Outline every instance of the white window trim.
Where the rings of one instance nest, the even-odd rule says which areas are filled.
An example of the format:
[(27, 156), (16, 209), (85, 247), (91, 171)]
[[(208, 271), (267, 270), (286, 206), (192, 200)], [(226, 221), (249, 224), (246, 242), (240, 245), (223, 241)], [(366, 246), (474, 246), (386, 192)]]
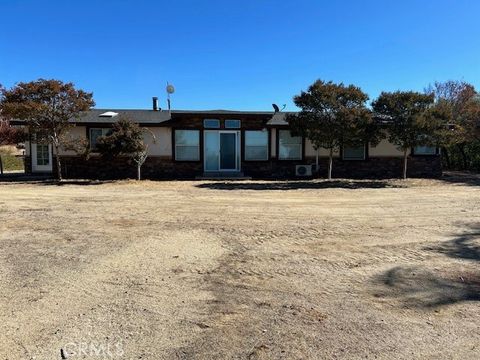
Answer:
[[(196, 129), (177, 129), (175, 130), (174, 131), (174, 139), (175, 145), (174, 143), (175, 149), (175, 161), (184, 162), (200, 161), (200, 131)], [(175, 132), (177, 131), (194, 131), (197, 133), (198, 137), (198, 145), (187, 145), (177, 144), (176, 140), (176, 136)], [(178, 152), (177, 149), (181, 147), (194, 147), (194, 146), (198, 148), (197, 154), (197, 158), (183, 159), (178, 159), (177, 156)]]
[(304, 138), (300, 137), (301, 140), (299, 144), (295, 143), (288, 143), (282, 145), (298, 146), (300, 151), (299, 150), (300, 157), (295, 158), (291, 157), (281, 157), (281, 151), (280, 151), (282, 144), (281, 145), (280, 138), (280, 133), (283, 131), (291, 131), (289, 130), (285, 130), (281, 129), (277, 131), (278, 141), (278, 147), (277, 152), (279, 161), (280, 160), (287, 160), (285, 161), (292, 160), (303, 160), (303, 139)]
[(348, 161), (362, 161), (366, 160), (366, 150), (367, 146), (365, 143), (363, 146), (363, 157), (361, 158), (351, 158), (345, 157), (345, 148), (350, 146), (347, 145), (343, 145), (342, 154), (342, 159)]
[[(259, 130), (246, 130), (244, 134), (245, 139), (244, 140), (245, 147), (244, 152), (244, 160), (247, 161), (268, 161), (269, 159), (269, 134), (267, 131)], [(247, 143), (248, 133), (250, 132), (255, 132), (266, 133), (266, 144), (262, 146), (248, 146)], [(249, 147), (265, 147), (266, 151), (266, 157), (264, 158), (248, 158), (247, 155), (247, 148)]]

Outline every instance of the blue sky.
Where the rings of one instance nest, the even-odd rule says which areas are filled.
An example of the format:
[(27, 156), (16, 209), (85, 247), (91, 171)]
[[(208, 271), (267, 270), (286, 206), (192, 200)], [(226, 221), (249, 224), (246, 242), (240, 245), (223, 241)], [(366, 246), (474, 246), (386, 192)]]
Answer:
[(421, 91), (428, 83), (438, 80), (457, 79), (469, 81), (480, 89), (480, 2), (462, 0), (352, 1), (290, 1), (234, 0), (212, 1), (205, 0), (135, 1), (33, 1), (0, 0), (0, 83), (10, 86), (19, 81), (29, 81), (42, 77), (74, 82), (79, 87), (93, 92), (98, 108), (151, 108), (151, 96), (159, 96), (161, 106), (165, 107), (165, 85), (168, 80), (176, 86), (176, 92), (172, 98), (173, 109), (213, 109), (270, 110), (272, 102), (287, 105), (287, 109), (294, 110), (292, 97), (318, 78), (359, 85), (372, 99), (383, 90), (411, 89)]

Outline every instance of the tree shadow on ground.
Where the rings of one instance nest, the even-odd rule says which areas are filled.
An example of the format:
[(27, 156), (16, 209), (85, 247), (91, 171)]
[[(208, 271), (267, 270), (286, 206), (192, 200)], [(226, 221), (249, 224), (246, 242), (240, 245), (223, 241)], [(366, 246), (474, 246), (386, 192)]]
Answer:
[(438, 252), (453, 258), (480, 261), (480, 223), (469, 225), (470, 229), (469, 231), (465, 232), (453, 239), (439, 244), (437, 245), (425, 247), (424, 250)]
[[(393, 297), (401, 301), (407, 306), (432, 307), (451, 304), (466, 301), (480, 301), (480, 273), (478, 269), (461, 271), (456, 264), (451, 264), (451, 266), (443, 270), (429, 271), (421, 267), (406, 267), (397, 266), (376, 277), (373, 281), (380, 285), (379, 291), (375, 295), (379, 297)], [(480, 223), (468, 224), (468, 230), (448, 241), (432, 246), (424, 247), (423, 250), (436, 252), (458, 260), (480, 261)]]
[(373, 180), (354, 180), (340, 179), (338, 180), (305, 180), (287, 181), (283, 180), (273, 181), (265, 181), (251, 182), (247, 181), (211, 182), (198, 184), (196, 187), (200, 188), (216, 190), (289, 190), (312, 189), (327, 189), (331, 188), (354, 189), (367, 189), (390, 188), (399, 188), (404, 186), (387, 181)]
[(376, 297), (389, 297), (394, 298), (400, 301), (407, 307), (434, 307), (468, 301), (480, 301), (480, 277), (477, 272), (445, 274), (441, 272), (434, 272), (428, 271), (419, 267), (403, 267), (399, 266), (391, 269), (375, 278), (375, 282), (381, 286), (379, 290), (375, 294)]
[(443, 176), (439, 179), (447, 183), (462, 185), (475, 186), (480, 186), (480, 174), (476, 173), (469, 172), (451, 171), (444, 171)]

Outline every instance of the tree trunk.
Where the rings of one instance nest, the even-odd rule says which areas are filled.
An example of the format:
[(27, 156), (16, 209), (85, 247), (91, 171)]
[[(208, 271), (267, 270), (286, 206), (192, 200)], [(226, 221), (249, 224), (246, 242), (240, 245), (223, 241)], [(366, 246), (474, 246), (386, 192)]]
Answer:
[(318, 177), (319, 171), (319, 148), (317, 148), (316, 151), (316, 165), (315, 169), (316, 177)]
[(464, 170), (468, 170), (468, 161), (467, 156), (465, 152), (465, 145), (463, 144), (458, 144), (457, 146), (462, 157), (463, 169)]
[(60, 157), (59, 154), (59, 146), (57, 145), (55, 145), (55, 154), (57, 170), (57, 179), (58, 181), (62, 181), (61, 163)]
[(443, 154), (445, 159), (446, 165), (448, 170), (451, 170), (451, 163), (449, 154), (448, 150), (445, 146), (441, 148), (442, 154), (442, 156)]
[(407, 179), (407, 169), (408, 157), (407, 153), (408, 149), (404, 149), (404, 155), (403, 172), (403, 179)]
[(330, 180), (332, 179), (332, 175), (333, 159), (333, 148), (330, 148), (329, 157), (328, 175), (328, 180)]
[(141, 180), (141, 165), (139, 164), (137, 164), (137, 180)]

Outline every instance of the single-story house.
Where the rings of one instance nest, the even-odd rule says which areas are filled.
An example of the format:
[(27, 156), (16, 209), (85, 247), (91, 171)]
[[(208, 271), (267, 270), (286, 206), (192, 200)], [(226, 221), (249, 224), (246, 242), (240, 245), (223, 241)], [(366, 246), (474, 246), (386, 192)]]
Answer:
[[(155, 142), (149, 132), (145, 132), (145, 141), (148, 145), (148, 156), (142, 168), (142, 177), (151, 179), (168, 178), (190, 178), (216, 176), (246, 176), (254, 178), (293, 178), (315, 174), (316, 151), (308, 139), (291, 135), (285, 112), (211, 110), (207, 111), (174, 110), (170, 111), (157, 109), (155, 99), (153, 109), (146, 110), (93, 109), (82, 114), (78, 119), (72, 120), (71, 137), (88, 139), (92, 152), (88, 159), (71, 151), (62, 151), (60, 155), (62, 160), (62, 172), (65, 178), (93, 178), (104, 179), (136, 177), (136, 167), (128, 157), (108, 160), (95, 153), (95, 145), (99, 136), (106, 134), (119, 117), (126, 116), (141, 126), (149, 129), (155, 136)], [(354, 147), (345, 146), (334, 154), (333, 176), (348, 178), (381, 178), (400, 177), (402, 172), (403, 152), (385, 138), (376, 146), (367, 143), (362, 146)], [(441, 175), (441, 161), (438, 149), (433, 147), (418, 147), (411, 150), (409, 154), (408, 175), (412, 177), (437, 177)], [(26, 143), (25, 165), (27, 173), (47, 173), (56, 170), (52, 145), (37, 143), (32, 139)], [(328, 153), (327, 149), (319, 149), (319, 177), (326, 176), (327, 171)]]

